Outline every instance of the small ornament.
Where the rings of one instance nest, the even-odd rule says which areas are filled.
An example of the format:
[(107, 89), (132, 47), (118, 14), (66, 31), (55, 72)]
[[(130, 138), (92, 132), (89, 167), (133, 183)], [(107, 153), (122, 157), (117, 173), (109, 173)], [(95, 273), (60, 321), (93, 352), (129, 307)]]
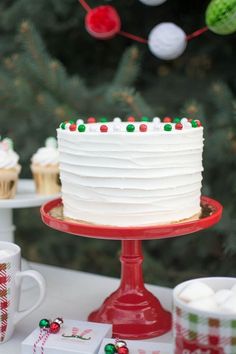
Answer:
[(78, 131), (81, 132), (85, 132), (86, 128), (87, 127), (83, 124), (82, 124), (78, 126)]
[(113, 120), (114, 123), (120, 123), (122, 121), (120, 117), (115, 117)]
[(57, 148), (57, 140), (53, 137), (48, 137), (45, 141), (45, 146), (48, 147), (53, 148)]
[(108, 130), (108, 126), (106, 125), (101, 125), (100, 128), (100, 130), (102, 133), (106, 133)]
[(141, 116), (141, 121), (144, 122), (149, 122), (149, 118), (145, 116), (143, 116), (142, 118)]
[(130, 122), (135, 122), (135, 117), (131, 116), (127, 118), (127, 121)]
[(50, 333), (51, 333), (55, 334), (59, 332), (60, 328), (60, 324), (56, 322), (52, 322), (50, 325)]
[(47, 319), (41, 319), (39, 323), (39, 327), (43, 329), (45, 328), (49, 328), (50, 326), (50, 321)]
[(192, 126), (191, 122), (186, 122), (184, 125), (185, 128), (188, 129), (192, 128)]
[(176, 123), (175, 125), (175, 129), (178, 130), (182, 130), (183, 129), (183, 125), (180, 123)]
[(73, 120), (69, 120), (70, 125), (71, 124), (75, 124), (75, 121)]
[(145, 124), (141, 124), (139, 127), (140, 132), (146, 132), (147, 130), (147, 125)]
[(163, 4), (166, 0), (141, 0), (139, 1), (146, 5), (151, 6), (155, 6)]
[(77, 125), (75, 124), (71, 124), (69, 128), (70, 131), (76, 131), (77, 127)]
[(121, 21), (118, 13), (115, 8), (109, 5), (102, 5), (88, 11), (85, 20), (85, 25), (86, 29), (90, 35), (98, 39), (102, 39), (104, 40), (109, 39), (113, 37), (120, 31), (121, 27)]
[(100, 120), (101, 123), (106, 123), (108, 121), (106, 117), (101, 117)]
[(196, 124), (197, 122), (198, 127), (201, 127), (202, 125), (200, 120), (195, 120)]
[(164, 129), (166, 131), (171, 131), (172, 129), (172, 125), (170, 124), (165, 124)]
[(162, 121), (161, 120), (159, 117), (154, 117), (153, 119), (153, 123), (158, 124)]
[(109, 344), (106, 344), (104, 348), (104, 352), (107, 354), (113, 354), (117, 352), (116, 349), (115, 345), (111, 343), (107, 343)]
[(128, 124), (126, 128), (127, 132), (134, 132), (135, 128), (136, 127), (132, 124)]
[(67, 123), (63, 122), (62, 122), (59, 127), (64, 130), (65, 130), (65, 124)]
[(118, 339), (115, 341), (115, 344), (116, 348), (125, 347), (123, 346), (127, 347), (127, 343), (125, 341)]
[(129, 353), (129, 349), (125, 346), (117, 348), (117, 353), (120, 354), (128, 354)]
[(78, 119), (76, 122), (77, 125), (84, 124), (84, 120), (82, 119)]
[(96, 123), (96, 119), (94, 117), (90, 117), (87, 119), (87, 123), (89, 124), (93, 123)]
[(173, 123), (178, 123), (182, 120), (180, 118), (176, 117), (173, 119)]
[(71, 124), (68, 122), (66, 122), (65, 125), (65, 130), (69, 130)]
[(225, 35), (234, 33), (236, 30), (236, 0), (212, 0), (209, 4), (206, 11), (206, 23), (209, 29), (213, 32), (220, 35)]
[(164, 117), (163, 120), (164, 123), (168, 123), (172, 122), (172, 118), (168, 117)]
[(153, 55), (161, 59), (167, 60), (171, 60), (176, 58), (180, 56), (185, 50), (187, 44), (187, 40), (185, 32), (179, 27), (173, 23), (168, 22), (166, 23), (162, 23), (154, 27), (151, 31), (148, 38), (148, 44), (149, 48)]
[(194, 120), (192, 120), (191, 124), (193, 128), (194, 128), (198, 127), (198, 123)]
[(188, 123), (188, 119), (186, 118), (182, 118), (181, 120), (181, 124), (186, 125), (184, 124)]

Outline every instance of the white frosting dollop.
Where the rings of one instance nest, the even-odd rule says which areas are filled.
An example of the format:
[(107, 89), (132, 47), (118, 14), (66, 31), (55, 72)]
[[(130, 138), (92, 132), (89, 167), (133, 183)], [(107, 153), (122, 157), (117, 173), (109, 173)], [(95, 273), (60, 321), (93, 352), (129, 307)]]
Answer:
[(187, 43), (186, 36), (185, 32), (179, 27), (173, 23), (161, 23), (153, 28), (149, 35), (148, 40), (148, 45), (151, 52), (157, 57), (161, 59), (167, 60), (171, 60), (176, 58), (180, 56), (184, 51), (186, 47)]
[(50, 138), (52, 137), (48, 138), (47, 139), (45, 143), (47, 145), (44, 147), (39, 148), (35, 154), (33, 155), (31, 160), (33, 164), (37, 164), (45, 166), (48, 165), (57, 165), (59, 162), (59, 154), (55, 138)]
[(11, 140), (7, 138), (0, 142), (0, 168), (4, 169), (8, 169), (16, 167), (18, 164), (19, 159), (19, 155), (13, 150), (13, 145)]

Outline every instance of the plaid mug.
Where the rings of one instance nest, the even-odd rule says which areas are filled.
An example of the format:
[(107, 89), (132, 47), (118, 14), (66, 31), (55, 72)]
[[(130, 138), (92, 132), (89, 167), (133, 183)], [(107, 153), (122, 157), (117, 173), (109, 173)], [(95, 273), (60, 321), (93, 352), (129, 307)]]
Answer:
[[(40, 305), (45, 296), (45, 281), (41, 274), (33, 270), (21, 271), (21, 251), (20, 247), (13, 243), (0, 241), (0, 246), (0, 343), (6, 342), (12, 335), (16, 324)], [(35, 304), (30, 308), (26, 310), (20, 311), (18, 309), (20, 294), (21, 282), (24, 276), (32, 277), (37, 282), (39, 289), (39, 295)]]
[[(236, 354), (236, 314), (205, 311), (192, 308), (186, 303), (179, 299), (179, 295), (184, 288), (195, 280), (190, 280), (180, 284), (174, 288), (173, 297), (174, 306), (173, 311), (173, 329), (175, 354)], [(223, 289), (229, 289), (236, 284), (236, 278), (218, 277), (213, 277), (209, 278), (196, 279), (207, 284), (215, 291)]]

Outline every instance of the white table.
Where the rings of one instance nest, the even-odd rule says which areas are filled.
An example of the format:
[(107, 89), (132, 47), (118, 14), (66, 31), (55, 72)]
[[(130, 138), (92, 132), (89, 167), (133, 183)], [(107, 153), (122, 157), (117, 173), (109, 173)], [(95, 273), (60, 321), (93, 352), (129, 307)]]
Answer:
[[(102, 301), (113, 291), (118, 287), (119, 283), (118, 279), (87, 273), (49, 266), (40, 264), (30, 263), (31, 268), (39, 271), (45, 277), (47, 284), (47, 293), (46, 298), (41, 306), (17, 325), (14, 335), (8, 342), (0, 345), (0, 354), (20, 354), (20, 345), (23, 339), (31, 333), (33, 329), (37, 327), (40, 319), (45, 318), (53, 318), (60, 316), (69, 319), (86, 320), (89, 313), (101, 305)], [(148, 289), (159, 298), (163, 306), (167, 309), (171, 310), (171, 301), (172, 289), (149, 285), (146, 285)], [(21, 302), (21, 308), (25, 306), (29, 307), (37, 296), (37, 287), (32, 288), (24, 290)], [(160, 337), (150, 339), (150, 341), (171, 342), (171, 332)]]

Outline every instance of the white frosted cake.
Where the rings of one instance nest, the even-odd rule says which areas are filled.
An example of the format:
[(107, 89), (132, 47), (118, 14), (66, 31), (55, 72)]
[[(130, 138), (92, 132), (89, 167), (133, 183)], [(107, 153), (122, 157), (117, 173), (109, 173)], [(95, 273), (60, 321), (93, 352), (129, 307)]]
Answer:
[(202, 173), (203, 128), (198, 120), (164, 118), (162, 122), (157, 116), (148, 122), (146, 118), (136, 123), (131, 116), (128, 121), (122, 122), (119, 117), (108, 123), (104, 118), (101, 122), (96, 122), (94, 118), (89, 118), (85, 124), (82, 120), (61, 123), (57, 131), (60, 166), (60, 175), (62, 186), (62, 195), (65, 217), (96, 224), (119, 226), (132, 226), (173, 223), (192, 218), (199, 217), (201, 210), (200, 204)]

